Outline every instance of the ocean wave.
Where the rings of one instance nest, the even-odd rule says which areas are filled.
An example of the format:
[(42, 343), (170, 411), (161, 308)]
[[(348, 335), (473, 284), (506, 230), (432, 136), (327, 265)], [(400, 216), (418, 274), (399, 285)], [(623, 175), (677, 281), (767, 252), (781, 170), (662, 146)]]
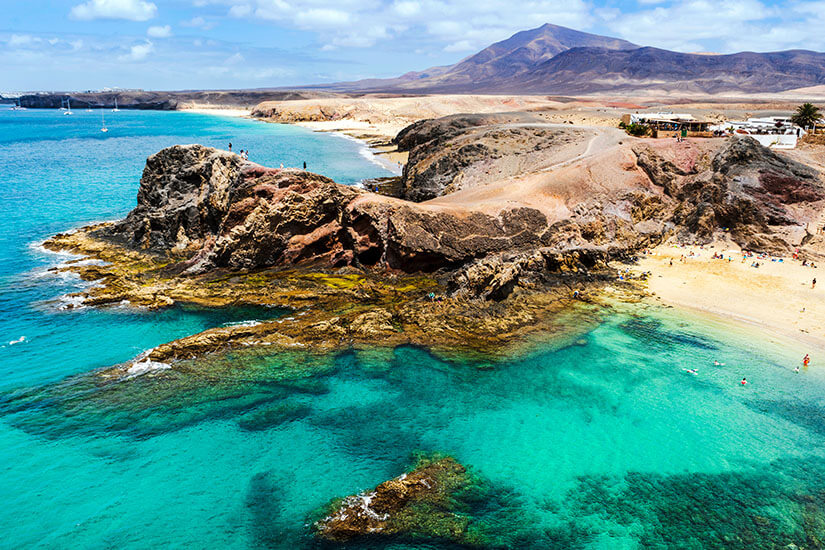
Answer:
[[(374, 153), (370, 146), (361, 140), (340, 132), (331, 132), (331, 134), (353, 142), (359, 145), (358, 154), (370, 162), (395, 175), (401, 175), (401, 172), (397, 165), (388, 160), (384, 160)], [(363, 186), (363, 182), (357, 182), (362, 186)]]
[(171, 365), (166, 363), (153, 361), (146, 359), (139, 362), (133, 362), (129, 368), (127, 369), (125, 379), (131, 379), (148, 373), (171, 369)]
[(228, 322), (221, 325), (224, 327), (253, 327), (261, 324), (263, 322), (259, 320), (246, 320), (242, 321)]
[(85, 296), (76, 294), (65, 294), (57, 298), (58, 305), (57, 309), (62, 311), (77, 310), (88, 308), (85, 304)]

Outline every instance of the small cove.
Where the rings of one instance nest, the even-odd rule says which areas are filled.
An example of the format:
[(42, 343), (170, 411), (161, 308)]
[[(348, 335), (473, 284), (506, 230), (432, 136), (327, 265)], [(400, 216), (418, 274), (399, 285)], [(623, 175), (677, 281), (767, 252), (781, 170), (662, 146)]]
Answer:
[[(491, 548), (757, 548), (805, 544), (825, 535), (822, 508), (825, 503), (825, 378), (815, 366), (797, 375), (792, 371), (802, 354), (787, 343), (766, 343), (759, 332), (703, 317), (652, 307), (629, 307), (579, 329), (578, 337), (536, 342), (528, 352), (496, 362), (446, 361), (421, 348), (355, 350), (321, 356), (302, 350), (274, 354), (261, 350), (211, 357), (176, 370), (103, 382), (88, 373), (130, 359), (155, 345), (211, 327), (277, 317), (284, 312), (251, 307), (212, 310), (183, 306), (155, 313), (127, 308), (60, 310), (55, 298), (78, 287), (76, 280), (48, 275), (46, 268), (66, 259), (31, 246), (49, 235), (87, 222), (121, 216), (132, 207), (144, 158), (164, 146), (183, 142), (251, 149), (252, 159), (265, 165), (299, 165), (306, 157), (310, 168), (347, 184), (386, 173), (359, 155), (356, 143), (298, 128), (186, 113), (121, 112), (109, 122), (109, 139), (98, 137), (94, 118), (69, 120), (52, 111), (0, 112), (0, 206), (7, 221), (2, 231), (0, 350), (0, 493), (5, 497), (0, 522), (8, 547), (121, 547), (316, 548), (306, 524), (329, 499), (369, 489), (409, 468), (415, 453), (447, 453), (469, 467), (486, 484), (471, 512), (482, 521)], [(442, 542), (392, 540), (386, 548), (450, 548)], [(353, 548), (379, 548), (371, 541)]]

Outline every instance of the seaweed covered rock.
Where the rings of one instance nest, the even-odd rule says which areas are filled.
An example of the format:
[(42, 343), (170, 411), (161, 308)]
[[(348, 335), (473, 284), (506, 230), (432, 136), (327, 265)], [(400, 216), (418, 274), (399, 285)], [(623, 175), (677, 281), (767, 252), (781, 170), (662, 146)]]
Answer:
[(413, 538), (441, 538), (464, 543), (468, 538), (468, 517), (458, 512), (458, 507), (455, 498), (469, 483), (469, 476), (465, 468), (451, 457), (434, 460), (423, 460), (411, 471), (381, 484), (371, 491), (348, 497), (332, 502), (330, 513), (313, 525), (317, 537), (328, 541), (347, 542), (357, 538), (401, 535)]

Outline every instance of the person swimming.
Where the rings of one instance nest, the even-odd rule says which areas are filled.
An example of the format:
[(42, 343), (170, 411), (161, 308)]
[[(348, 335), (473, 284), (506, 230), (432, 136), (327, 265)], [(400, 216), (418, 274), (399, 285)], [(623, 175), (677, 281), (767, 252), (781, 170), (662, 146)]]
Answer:
[(698, 375), (698, 369), (682, 369), (686, 372), (693, 375)]
[(797, 365), (794, 369), (795, 374), (796, 373), (799, 373), (800, 371), (799, 365), (798, 367)]
[(743, 377), (743, 378), (740, 383), (740, 384), (744, 386), (745, 384), (746, 386), (747, 382), (746, 378)]
[(810, 362), (810, 358), (808, 354), (806, 354), (803, 359), (803, 366), (807, 368), (808, 367)]
[(725, 363), (722, 363), (715, 359), (713, 364), (716, 366), (725, 366)]

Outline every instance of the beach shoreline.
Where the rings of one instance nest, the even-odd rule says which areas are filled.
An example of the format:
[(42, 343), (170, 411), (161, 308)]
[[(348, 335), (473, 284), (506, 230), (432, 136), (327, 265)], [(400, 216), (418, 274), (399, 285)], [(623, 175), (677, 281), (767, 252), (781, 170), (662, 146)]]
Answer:
[[(811, 288), (813, 279), (820, 273), (819, 269), (801, 265), (801, 261), (790, 258), (749, 256), (743, 260), (743, 252), (732, 243), (724, 242), (706, 246), (680, 246), (672, 244), (663, 244), (641, 257), (637, 265), (630, 270), (636, 273), (649, 272), (647, 287), (653, 303), (706, 314), (754, 327), (790, 340), (825, 349), (825, 290), (820, 287)], [(724, 259), (713, 259), (714, 254), (721, 254)], [(757, 261), (760, 267), (753, 267)]]
[(316, 132), (332, 133), (344, 138), (353, 139), (365, 147), (365, 151), (372, 156), (370, 160), (397, 176), (401, 175), (402, 165), (406, 163), (408, 153), (401, 153), (389, 142), (407, 125), (391, 124), (372, 124), (364, 122), (348, 120), (313, 122), (288, 122), (272, 121), (266, 118), (252, 117), (252, 110), (229, 108), (199, 107), (184, 107), (178, 111), (207, 115), (240, 118), (247, 118), (271, 123), (288, 124), (303, 127)]
[(186, 107), (177, 109), (178, 111), (198, 114), (202, 114), (218, 116), (223, 116), (237, 118), (249, 118), (251, 115), (251, 110), (247, 109), (210, 107)]

